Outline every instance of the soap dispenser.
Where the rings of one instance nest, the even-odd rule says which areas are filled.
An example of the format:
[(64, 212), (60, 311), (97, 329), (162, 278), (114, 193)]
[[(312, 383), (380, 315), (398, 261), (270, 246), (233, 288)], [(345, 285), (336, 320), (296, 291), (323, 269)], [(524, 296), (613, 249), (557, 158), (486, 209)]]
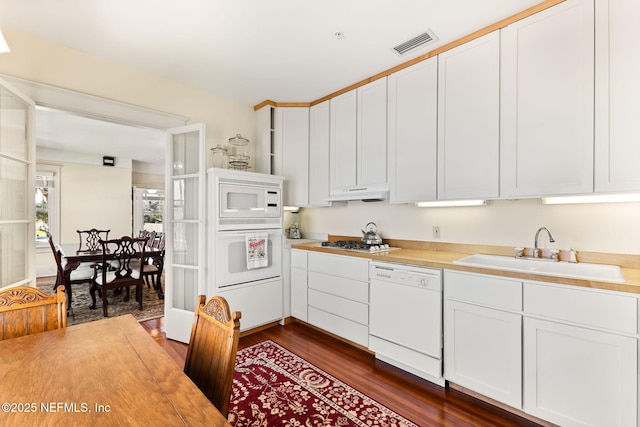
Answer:
[(578, 262), (577, 257), (577, 251), (572, 248), (569, 251), (569, 258), (568, 262), (571, 263), (576, 263)]

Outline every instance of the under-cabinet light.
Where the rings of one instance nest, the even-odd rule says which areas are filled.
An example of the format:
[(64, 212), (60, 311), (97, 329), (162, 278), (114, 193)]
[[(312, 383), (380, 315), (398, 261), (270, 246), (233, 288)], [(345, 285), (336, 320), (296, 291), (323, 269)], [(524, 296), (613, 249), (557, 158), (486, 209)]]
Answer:
[(636, 202), (640, 202), (640, 194), (610, 194), (608, 195), (595, 195), (573, 196), (551, 197), (542, 198), (542, 204), (573, 204), (596, 203), (613, 203)]
[(489, 201), (483, 200), (453, 200), (451, 201), (441, 201), (419, 202), (414, 204), (418, 207), (451, 207), (474, 206), (480, 206), (487, 205)]
[(285, 206), (283, 207), (284, 211), (292, 212), (296, 212), (299, 211), (300, 208), (296, 206)]

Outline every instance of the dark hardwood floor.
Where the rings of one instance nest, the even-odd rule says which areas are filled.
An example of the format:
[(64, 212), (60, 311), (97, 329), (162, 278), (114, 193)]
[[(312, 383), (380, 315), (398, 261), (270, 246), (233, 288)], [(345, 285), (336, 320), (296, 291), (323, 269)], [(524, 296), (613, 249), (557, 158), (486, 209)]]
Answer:
[[(369, 353), (326, 335), (298, 322), (294, 322), (285, 326), (275, 326), (240, 338), (239, 349), (244, 348), (268, 339), (277, 343), (349, 385), (401, 415), (421, 426), (536, 426), (539, 425), (452, 389), (439, 387), (376, 359)], [(175, 361), (182, 369), (186, 357), (187, 345), (167, 339), (163, 331), (163, 318), (142, 322), (141, 324)]]

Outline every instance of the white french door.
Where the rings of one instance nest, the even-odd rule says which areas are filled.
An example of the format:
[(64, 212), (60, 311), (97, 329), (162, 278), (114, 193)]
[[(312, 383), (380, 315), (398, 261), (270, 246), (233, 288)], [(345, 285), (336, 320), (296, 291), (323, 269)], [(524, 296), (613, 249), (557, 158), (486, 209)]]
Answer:
[(205, 166), (204, 151), (205, 131), (204, 124), (198, 123), (168, 130), (168, 138), (166, 158), (165, 221), (166, 243), (165, 262), (165, 330), (167, 338), (188, 343), (198, 295), (205, 294), (205, 240), (206, 236), (205, 225)]
[(0, 80), (0, 288), (19, 285), (28, 285), (35, 286), (35, 199), (34, 195), (35, 177), (35, 140), (34, 135), (35, 103), (9, 86), (4, 80)]

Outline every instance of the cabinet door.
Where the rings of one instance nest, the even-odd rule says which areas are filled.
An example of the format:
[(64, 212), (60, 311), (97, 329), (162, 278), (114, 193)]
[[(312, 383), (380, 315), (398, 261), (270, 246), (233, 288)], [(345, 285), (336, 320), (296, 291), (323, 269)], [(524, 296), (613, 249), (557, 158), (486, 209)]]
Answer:
[(437, 58), (434, 57), (392, 74), (388, 78), (388, 154), (390, 197), (391, 203), (407, 203), (436, 200), (437, 102)]
[(336, 189), (356, 185), (356, 121), (357, 93), (355, 89), (335, 97), (330, 100), (330, 187)]
[(283, 203), (288, 206), (308, 206), (308, 188), (309, 140), (309, 109), (305, 107), (284, 107), (275, 109), (275, 134), (276, 146), (279, 151), (276, 156), (280, 161), (276, 162), (277, 167), (273, 174), (285, 176)]
[(357, 185), (387, 184), (387, 81), (385, 77), (357, 88)]
[(593, 191), (593, 167), (594, 65), (594, 25), (593, 0), (569, 0), (510, 25), (502, 30), (501, 102), (503, 197), (532, 196), (589, 193)]
[(326, 201), (330, 194), (329, 187), (329, 169), (330, 119), (330, 108), (329, 101), (325, 101), (310, 108), (309, 127), (309, 206), (328, 206), (330, 203)]
[(524, 410), (528, 413), (560, 425), (589, 426), (636, 426), (638, 401), (638, 339), (536, 319), (524, 318)]
[(510, 313), (455, 301), (445, 300), (444, 333), (444, 356), (445, 378), (450, 381), (498, 401), (519, 409), (522, 404), (522, 367), (521, 356), (522, 352), (521, 333), (522, 315)]
[(307, 296), (308, 292), (307, 283), (307, 271), (299, 268), (291, 268), (291, 315), (294, 317), (303, 321), (307, 321), (307, 303), (308, 305)]
[(640, 59), (638, 53), (640, 42), (640, 3), (636, 0), (597, 0), (596, 5), (596, 92), (595, 185), (595, 192), (624, 191), (640, 191), (640, 145), (632, 135), (640, 135), (640, 78)]
[(254, 170), (259, 173), (272, 174), (272, 152), (274, 143), (273, 139), (274, 137), (273, 132), (274, 108), (270, 106), (265, 106), (255, 112), (256, 124), (256, 134)]
[(500, 89), (500, 31), (495, 31), (480, 38), (438, 55), (438, 190), (437, 199), (442, 200), (478, 198), (495, 198), (499, 197)]

